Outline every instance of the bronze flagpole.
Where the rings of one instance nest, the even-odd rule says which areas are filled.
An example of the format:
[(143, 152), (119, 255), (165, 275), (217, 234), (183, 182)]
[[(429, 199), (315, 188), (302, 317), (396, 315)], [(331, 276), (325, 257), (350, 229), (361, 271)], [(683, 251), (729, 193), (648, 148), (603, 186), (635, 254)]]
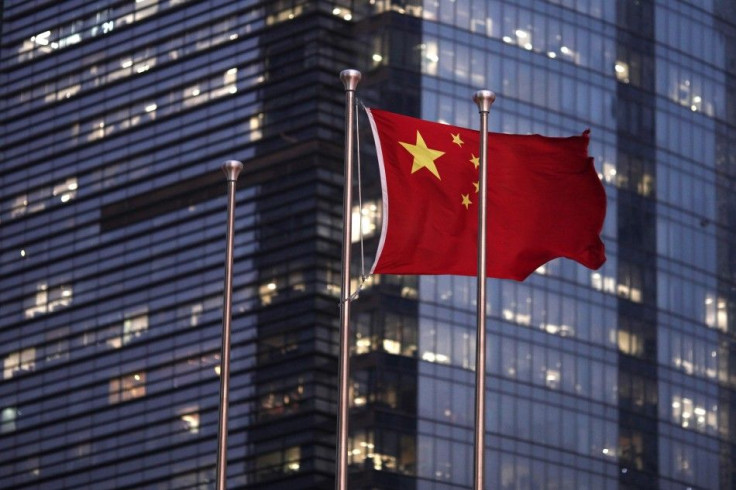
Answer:
[(337, 431), (337, 448), (335, 489), (340, 490), (347, 490), (347, 457), (348, 437), (350, 336), (349, 331), (350, 303), (350, 284), (352, 189), (352, 181), (355, 105), (355, 90), (361, 78), (361, 74), (358, 70), (348, 69), (340, 72), (340, 78), (345, 88), (345, 116), (343, 224), (342, 263), (340, 313), (338, 392), (339, 396)]
[(487, 196), (486, 190), (487, 182), (487, 159), (488, 117), (491, 106), (495, 99), (495, 94), (487, 90), (481, 90), (474, 93), (473, 100), (478, 106), (480, 117), (480, 158), (479, 181), (478, 241), (477, 304), (476, 371), (475, 416), (474, 490), (484, 490), (485, 411), (485, 381), (486, 359), (486, 232)]
[(232, 301), (232, 271), (234, 251), (235, 198), (236, 182), (243, 167), (241, 162), (234, 160), (228, 160), (222, 165), (222, 169), (226, 176), (228, 184), (228, 222), (227, 227), (223, 318), (223, 328), (220, 365), (220, 397), (218, 423), (218, 447), (216, 465), (216, 490), (226, 490), (227, 438), (227, 430), (230, 360), (230, 340)]

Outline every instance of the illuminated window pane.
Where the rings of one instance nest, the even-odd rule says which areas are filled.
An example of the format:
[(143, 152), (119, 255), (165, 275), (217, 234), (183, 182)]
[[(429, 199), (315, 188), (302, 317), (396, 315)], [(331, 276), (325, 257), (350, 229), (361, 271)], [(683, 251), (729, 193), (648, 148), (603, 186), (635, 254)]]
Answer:
[(0, 413), (0, 433), (7, 433), (12, 432), (16, 430), (16, 422), (18, 411), (15, 407), (7, 407), (2, 409)]
[(54, 186), (52, 191), (52, 195), (57, 198), (64, 203), (69, 201), (75, 198), (77, 192), (78, 186), (77, 177), (72, 177), (65, 180), (65, 181)]
[(5, 357), (3, 365), (3, 379), (10, 379), (16, 376), (35, 370), (36, 354), (36, 350), (34, 346), (23, 350), (10, 353), (9, 355)]
[(11, 204), (11, 209), (10, 214), (11, 218), (15, 218), (23, 215), (26, 213), (28, 202), (28, 198), (26, 194), (22, 194), (14, 198)]
[(142, 397), (146, 395), (145, 378), (145, 372), (137, 372), (125, 375), (119, 378), (114, 378), (109, 381), (109, 391), (108, 400), (110, 404), (122, 402)]
[(122, 340), (123, 344), (127, 344), (134, 339), (141, 336), (148, 328), (148, 316), (147, 309), (144, 308), (140, 311), (128, 313), (125, 315), (126, 317), (123, 323), (123, 336)]
[(182, 408), (177, 411), (179, 416), (180, 426), (182, 430), (191, 434), (195, 434), (199, 433), (200, 422), (199, 407), (195, 405), (183, 408)]
[(371, 201), (363, 203), (362, 209), (354, 205), (352, 212), (351, 242), (354, 243), (360, 241), (361, 233), (363, 238), (369, 238), (375, 235), (378, 231), (378, 227), (381, 221), (382, 209), (378, 201)]
[(48, 312), (52, 312), (57, 309), (71, 305), (73, 294), (73, 288), (69, 285), (62, 285), (48, 289)]

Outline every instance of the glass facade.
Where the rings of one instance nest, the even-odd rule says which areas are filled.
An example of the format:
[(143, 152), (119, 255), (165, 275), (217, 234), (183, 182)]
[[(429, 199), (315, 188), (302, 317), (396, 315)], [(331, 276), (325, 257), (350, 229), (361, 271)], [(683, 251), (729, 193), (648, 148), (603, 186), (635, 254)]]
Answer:
[[(478, 127), (473, 92), (486, 87), (498, 95), (489, 119), (490, 130), (560, 136), (592, 131), (590, 151), (609, 200), (603, 235), (609, 261), (596, 272), (562, 259), (545, 265), (523, 283), (488, 280), (487, 489), (732, 489), (736, 484), (736, 180), (736, 9), (726, 0), (137, 0), (97, 1), (6, 0), (1, 7), (2, 162), (0, 166), (0, 448), (0, 488), (97, 488), (214, 489), (226, 201), (221, 162), (234, 157), (246, 164), (238, 182), (228, 476), (231, 488), (333, 488), (342, 192), (343, 92), (337, 73), (352, 66), (364, 73), (357, 94), (368, 105), (465, 127)], [(475, 278), (444, 276), (376, 276), (368, 278), (354, 306), (349, 456), (351, 488), (448, 490), (472, 487), (475, 342)], [(363, 201), (351, 218), (363, 233), (368, 262), (375, 249), (382, 211), (372, 145), (361, 120)], [(354, 270), (360, 269), (357, 233)]]

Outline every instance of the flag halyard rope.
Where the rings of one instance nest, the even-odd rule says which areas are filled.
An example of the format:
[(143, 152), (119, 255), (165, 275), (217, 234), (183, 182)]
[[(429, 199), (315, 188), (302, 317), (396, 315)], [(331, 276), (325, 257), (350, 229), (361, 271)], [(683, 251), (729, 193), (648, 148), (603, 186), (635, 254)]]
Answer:
[[(365, 111), (365, 106), (361, 100), (356, 96), (355, 105), (356, 110), (354, 112), (355, 116), (356, 152), (356, 166), (357, 182), (358, 200), (359, 220), (358, 224), (360, 249), (360, 257), (361, 269), (360, 280), (356, 290), (345, 300), (341, 301), (340, 306), (342, 309), (342, 303), (347, 301), (351, 302), (357, 300), (371, 274), (366, 274), (365, 267), (364, 234), (362, 224), (362, 212), (363, 208), (362, 195), (361, 165), (360, 154), (360, 139), (359, 116), (358, 106), (362, 107)], [(345, 184), (352, 185), (352, 182)]]

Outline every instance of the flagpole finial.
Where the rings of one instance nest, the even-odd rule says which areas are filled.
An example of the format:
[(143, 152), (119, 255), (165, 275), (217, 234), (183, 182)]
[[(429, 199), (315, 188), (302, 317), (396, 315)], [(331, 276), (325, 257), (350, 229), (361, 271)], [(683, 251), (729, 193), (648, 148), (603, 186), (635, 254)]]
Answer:
[(239, 175), (243, 168), (243, 164), (239, 161), (235, 160), (228, 160), (222, 164), (222, 169), (226, 176), (227, 181), (237, 181)]
[(473, 96), (473, 100), (477, 105), (479, 109), (479, 112), (490, 112), (490, 108), (496, 98), (495, 93), (489, 90), (478, 90)]
[(355, 91), (359, 82), (360, 82), (362, 76), (360, 71), (353, 69), (347, 69), (340, 72), (340, 78), (344, 85), (346, 91)]

